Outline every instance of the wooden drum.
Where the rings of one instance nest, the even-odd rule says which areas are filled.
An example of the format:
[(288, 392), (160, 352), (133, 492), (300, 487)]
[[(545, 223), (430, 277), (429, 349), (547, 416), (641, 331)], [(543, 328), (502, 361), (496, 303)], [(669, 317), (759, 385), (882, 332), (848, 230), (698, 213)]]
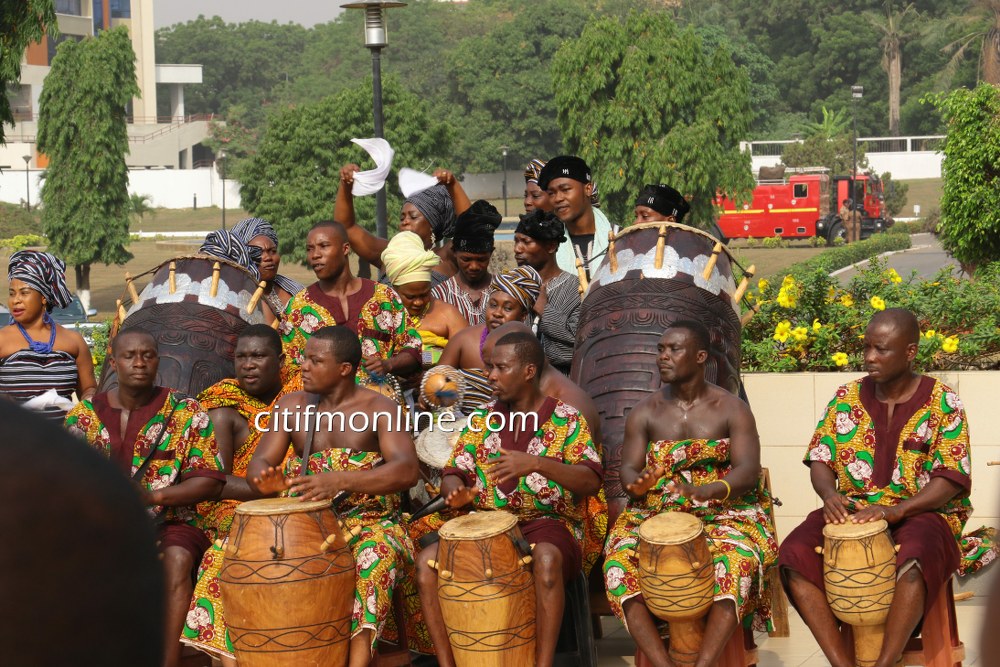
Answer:
[(894, 593), (896, 577), (896, 550), (885, 520), (861, 524), (828, 524), (823, 528), (824, 546), (817, 549), (823, 556), (824, 581), (827, 599), (833, 613), (839, 620), (852, 626), (854, 638), (856, 663), (862, 667), (869, 667), (875, 664), (882, 646), (885, 624)]
[(473, 513), (450, 520), (440, 529), (439, 560), (430, 564), (438, 570), (438, 592), (442, 614), (457, 667), (504, 667), (512, 665), (531, 665), (535, 664), (536, 630), (535, 626), (536, 608), (534, 581), (530, 566), (530, 550), (517, 526), (517, 518), (502, 510)]
[(355, 562), (339, 520), (330, 508), (330, 501), (303, 502), (296, 498), (268, 498), (243, 503), (237, 508), (222, 568), (219, 576), (227, 623), (237, 659), (241, 667), (281, 667), (289, 665), (316, 667), (342, 667), (347, 664), (355, 584)]
[(701, 519), (688, 513), (667, 511), (644, 521), (638, 528), (639, 585), (650, 613), (670, 624), (669, 654), (672, 660), (678, 666), (694, 665), (701, 650), (705, 625), (704, 618), (714, 601), (715, 569)]

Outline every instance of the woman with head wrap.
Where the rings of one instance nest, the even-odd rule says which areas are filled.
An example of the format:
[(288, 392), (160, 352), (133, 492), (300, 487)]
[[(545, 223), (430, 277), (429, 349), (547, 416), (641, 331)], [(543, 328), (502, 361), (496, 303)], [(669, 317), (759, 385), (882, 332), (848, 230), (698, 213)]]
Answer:
[(74, 392), (79, 399), (89, 398), (95, 393), (97, 384), (90, 349), (80, 334), (55, 323), (50, 314), (55, 307), (66, 308), (73, 300), (65, 281), (65, 263), (51, 254), (37, 251), (18, 251), (10, 257), (8, 277), (9, 281), (8, 307), (11, 315), (11, 324), (0, 330), (0, 394), (61, 422), (71, 405)]
[[(413, 231), (423, 240), (425, 249), (432, 250), (438, 255), (440, 262), (432, 271), (432, 286), (438, 285), (456, 272), (451, 252), (450, 243), (445, 241), (454, 235), (457, 215), (461, 215), (471, 204), (460, 183), (450, 171), (439, 169), (433, 172), (439, 183), (431, 188), (414, 193), (405, 201), (400, 214), (400, 231)], [(352, 250), (362, 259), (377, 267), (382, 268), (381, 254), (387, 246), (388, 241), (377, 237), (356, 223), (352, 191), (355, 172), (362, 171), (357, 164), (348, 164), (340, 169), (340, 183), (334, 207), (334, 218), (345, 227)]]
[(538, 184), (538, 177), (546, 162), (536, 158), (531, 160), (526, 167), (524, 173), (525, 182), (524, 199), (525, 214), (529, 214), (536, 210), (551, 210), (551, 206), (548, 202), (548, 195), (546, 191), (541, 189)]
[[(207, 235), (199, 249), (199, 253), (227, 260), (244, 268), (253, 278), (255, 282), (259, 282), (261, 277), (259, 266), (261, 262), (262, 252), (260, 247), (249, 245), (231, 231), (227, 230), (215, 230)], [(270, 301), (266, 301), (269, 307), (263, 310), (269, 324), (280, 318), (283, 311), (279, 309)]]
[(519, 321), (530, 324), (534, 302), (538, 297), (541, 286), (541, 278), (536, 270), (528, 265), (519, 267), (493, 277), (487, 296), (485, 323), (468, 327), (452, 337), (440, 358), (440, 363), (459, 369), (466, 381), (466, 393), (460, 406), (461, 411), (466, 414), (490, 400), (492, 392), (487, 379), (482, 353), (485, 340), (491, 331), (508, 322)]
[(431, 291), (431, 268), (437, 265), (439, 258), (434, 252), (425, 249), (423, 242), (415, 232), (401, 231), (391, 239), (381, 257), (384, 269), (393, 288), (399, 296), (423, 342), (422, 367), (426, 369), (437, 364), (443, 350), (452, 336), (468, 326), (458, 309), (452, 305), (434, 298)]
[(300, 291), (304, 289), (303, 285), (292, 279), (278, 273), (281, 259), (278, 249), (278, 238), (271, 224), (266, 220), (259, 218), (247, 218), (237, 223), (232, 229), (232, 233), (246, 245), (261, 248), (261, 258), (258, 264), (261, 279), (267, 283), (264, 296), (274, 313), (282, 313), (289, 300)]

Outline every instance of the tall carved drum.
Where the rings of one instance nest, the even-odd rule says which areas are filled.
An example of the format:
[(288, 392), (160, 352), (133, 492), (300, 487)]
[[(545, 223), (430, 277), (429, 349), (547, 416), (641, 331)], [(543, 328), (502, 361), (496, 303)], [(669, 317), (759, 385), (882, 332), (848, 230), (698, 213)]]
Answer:
[(882, 646), (886, 621), (894, 593), (896, 577), (896, 550), (885, 520), (861, 524), (828, 524), (823, 528), (824, 546), (819, 550), (823, 555), (824, 581), (827, 599), (833, 613), (839, 620), (852, 626), (855, 646), (855, 661), (861, 667), (870, 667), (875, 664)]
[(438, 591), (441, 609), (457, 667), (487, 667), (526, 666), (535, 664), (536, 624), (534, 579), (530, 567), (530, 550), (519, 530), (515, 516), (501, 510), (475, 513), (449, 520), (440, 530), (439, 561), (431, 565), (438, 570)]
[(669, 623), (670, 629), (669, 653), (672, 661), (680, 667), (687, 667), (696, 663), (703, 642), (705, 623), (704, 618), (714, 601), (715, 571), (702, 521), (691, 514), (668, 511), (645, 520), (638, 528), (639, 584), (647, 607), (656, 617)]
[(246, 502), (238, 506), (219, 578), (228, 628), (240, 667), (343, 667), (347, 663), (355, 585), (355, 562), (342, 528), (328, 501), (303, 502), (296, 498), (271, 498)]
[[(160, 360), (156, 383), (193, 396), (220, 380), (234, 376), (233, 359), (237, 335), (247, 325), (265, 322), (258, 284), (247, 270), (236, 264), (207, 254), (175, 258), (154, 269), (152, 278), (139, 295), (129, 280), (128, 287), (133, 303), (127, 311), (121, 306), (117, 317), (118, 333), (138, 327), (152, 334), (158, 344)], [(98, 391), (107, 391), (117, 386), (117, 376), (106, 361)]]
[(635, 225), (620, 232), (609, 244), (607, 254), (594, 271), (581, 308), (571, 378), (593, 398), (601, 414), (605, 473), (605, 489), (609, 503), (619, 513), (625, 499), (619, 476), (625, 417), (638, 401), (661, 386), (657, 362), (657, 342), (668, 325), (680, 319), (695, 319), (710, 329), (711, 348), (706, 367), (706, 379), (736, 394), (739, 389), (740, 345), (741, 328), (734, 275), (735, 261), (724, 246), (715, 254), (717, 239), (700, 230), (676, 223), (656, 222)]

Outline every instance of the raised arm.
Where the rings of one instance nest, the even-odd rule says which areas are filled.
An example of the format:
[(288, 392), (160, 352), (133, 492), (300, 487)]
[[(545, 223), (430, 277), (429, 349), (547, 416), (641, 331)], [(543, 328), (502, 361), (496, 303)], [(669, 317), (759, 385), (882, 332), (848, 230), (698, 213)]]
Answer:
[(443, 169), (438, 169), (433, 174), (438, 181), (445, 186), (452, 200), (456, 217), (467, 211), (471, 206), (471, 202), (458, 180), (451, 171)]
[(334, 219), (342, 224), (347, 231), (349, 244), (356, 254), (378, 268), (382, 268), (381, 254), (388, 245), (388, 241), (377, 237), (356, 223), (352, 191), (354, 179), (354, 173), (361, 170), (357, 164), (348, 164), (340, 169), (340, 186), (337, 193), (334, 209)]

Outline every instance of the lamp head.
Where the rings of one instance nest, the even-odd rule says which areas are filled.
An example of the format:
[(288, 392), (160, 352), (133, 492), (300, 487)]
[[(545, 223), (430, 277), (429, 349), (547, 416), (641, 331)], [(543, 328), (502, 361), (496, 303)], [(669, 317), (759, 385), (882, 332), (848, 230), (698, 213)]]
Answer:
[(389, 8), (404, 7), (407, 3), (388, 0), (371, 0), (363, 2), (351, 2), (340, 6), (346, 9), (365, 9), (365, 47), (370, 48), (381, 48), (387, 46), (387, 35), (385, 10)]
[(852, 97), (855, 99), (861, 99), (863, 96), (863, 86), (857, 85), (851, 87)]
[(24, 155), (22, 157), (26, 165), (26, 166), (30, 163), (32, 156), (30, 155)]

